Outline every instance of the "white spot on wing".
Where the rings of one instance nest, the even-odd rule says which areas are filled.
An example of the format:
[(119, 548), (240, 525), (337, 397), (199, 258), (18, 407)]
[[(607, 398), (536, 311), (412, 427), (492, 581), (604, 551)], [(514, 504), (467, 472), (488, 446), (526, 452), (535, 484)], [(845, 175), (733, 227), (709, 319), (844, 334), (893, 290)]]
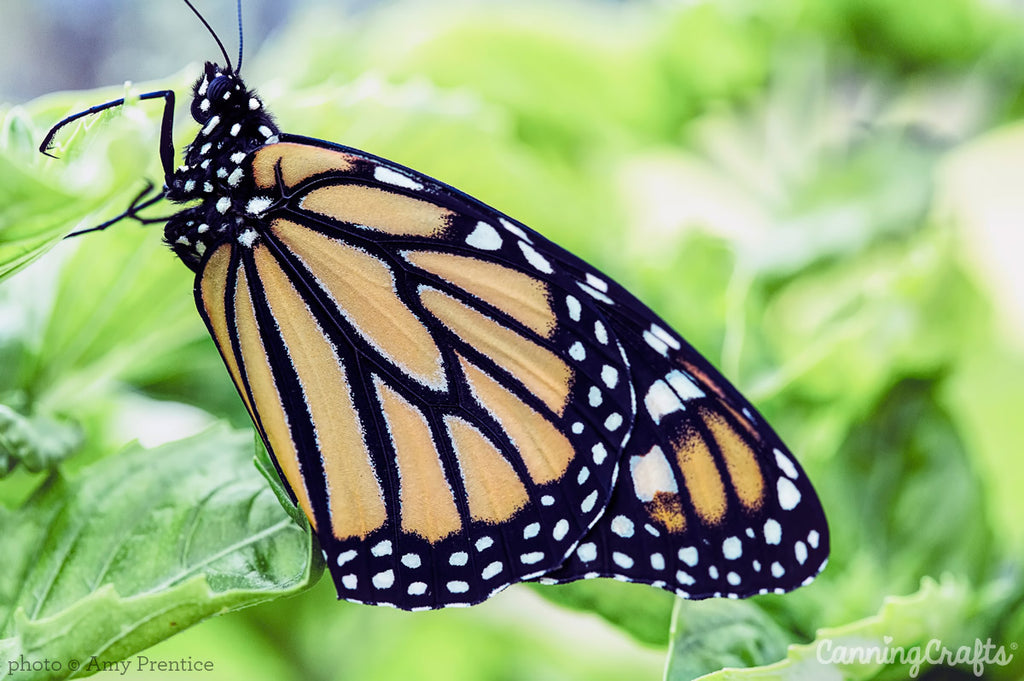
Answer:
[(386, 589), (391, 587), (394, 583), (394, 574), (393, 570), (389, 569), (378, 573), (373, 576), (372, 582), (376, 589)]
[(248, 229), (238, 235), (237, 239), (240, 244), (246, 247), (252, 247), (258, 236), (254, 230)]
[(558, 521), (553, 528), (552, 535), (556, 541), (561, 541), (567, 534), (569, 530), (569, 524), (567, 520), (563, 518)]
[(644, 331), (643, 338), (649, 346), (663, 356), (668, 356), (668, 346), (659, 338), (649, 331)]
[(706, 396), (704, 392), (687, 376), (682, 372), (677, 370), (673, 370), (665, 377), (669, 384), (680, 398), (685, 401), (689, 400), (702, 398)]
[(799, 476), (797, 470), (792, 462), (783, 452), (776, 448), (774, 450), (774, 454), (777, 464), (786, 476), (794, 480)]
[(595, 289), (599, 290), (606, 293), (608, 290), (608, 283), (589, 272), (585, 276), (587, 284)]
[(574, 321), (579, 321), (581, 314), (581, 305), (578, 299), (571, 295), (566, 295), (566, 303), (570, 318)]
[(634, 490), (639, 500), (643, 502), (651, 502), (659, 491), (673, 494), (678, 493), (678, 486), (667, 459), (659, 446), (655, 445), (646, 455), (630, 457), (630, 469)]
[(529, 264), (538, 270), (546, 274), (550, 274), (554, 271), (548, 260), (534, 249), (530, 244), (523, 241), (517, 242), (521, 251)]
[(774, 519), (769, 518), (764, 524), (764, 535), (766, 543), (770, 545), (778, 545), (781, 540), (782, 529), (780, 524)]
[(577, 555), (582, 562), (590, 562), (596, 559), (597, 555), (597, 551), (596, 544), (592, 542), (588, 542), (580, 545), (577, 549)]
[(742, 542), (738, 537), (732, 536), (725, 539), (722, 546), (723, 556), (728, 560), (734, 560), (739, 558), (742, 554)]
[(675, 350), (679, 350), (681, 346), (678, 340), (676, 339), (668, 332), (659, 325), (652, 323), (651, 328), (651, 332), (663, 341), (667, 345)]
[(419, 190), (423, 189), (423, 185), (404, 174), (384, 166), (376, 166), (374, 170), (374, 178), (378, 181), (405, 188), (415, 190)]
[(659, 424), (663, 417), (675, 412), (684, 410), (684, 406), (677, 395), (665, 381), (659, 379), (653, 382), (646, 394), (644, 400), (644, 405), (655, 424)]
[(535, 564), (543, 560), (544, 556), (543, 552), (529, 552), (531, 553), (522, 554), (520, 557), (521, 562), (525, 564), (530, 565)]
[(634, 523), (627, 517), (623, 515), (617, 515), (612, 520), (610, 527), (613, 533), (623, 538), (631, 538), (634, 534)]
[(499, 222), (504, 228), (529, 243), (533, 242), (526, 231), (504, 218), (499, 218)]
[(618, 567), (627, 570), (632, 568), (634, 564), (633, 559), (625, 553), (615, 551), (612, 555), (613, 560)]
[(777, 491), (779, 503), (784, 510), (791, 510), (797, 506), (801, 499), (801, 494), (794, 484), (787, 478), (779, 478), (777, 484)]
[(466, 243), (471, 246), (484, 250), (498, 250), (502, 245), (502, 240), (500, 234), (490, 225), (481, 221), (477, 223), (474, 230), (466, 239)]
[(602, 367), (601, 376), (602, 380), (609, 389), (614, 389), (618, 383), (619, 377), (619, 373), (617, 369), (609, 365), (605, 365)]
[(694, 584), (695, 582), (694, 578), (686, 572), (682, 570), (678, 570), (676, 574), (676, 581), (681, 584), (689, 586)]
[(426, 593), (427, 589), (427, 584), (423, 582), (414, 582), (408, 585), (407, 591), (409, 595), (422, 595)]
[(336, 563), (339, 567), (342, 566), (353, 559), (357, 556), (357, 552), (354, 550), (348, 550), (343, 552), (338, 555)]
[(699, 555), (696, 547), (691, 546), (689, 547), (684, 547), (678, 551), (678, 555), (679, 559), (691, 567), (695, 566), (698, 562)]
[(488, 580), (498, 575), (503, 569), (503, 564), (499, 561), (494, 561), (488, 565), (482, 570), (481, 575), (483, 579)]
[(246, 212), (253, 215), (260, 215), (269, 208), (273, 203), (273, 198), (262, 196), (258, 196), (249, 200), (249, 201), (246, 205)]
[(582, 282), (576, 281), (579, 288), (595, 299), (610, 305), (614, 302), (605, 294)]

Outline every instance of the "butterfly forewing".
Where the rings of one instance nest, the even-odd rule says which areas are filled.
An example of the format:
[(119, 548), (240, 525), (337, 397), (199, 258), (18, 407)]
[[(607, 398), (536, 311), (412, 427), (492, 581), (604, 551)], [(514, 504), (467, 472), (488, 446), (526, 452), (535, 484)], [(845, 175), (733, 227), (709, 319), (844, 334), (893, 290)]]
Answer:
[(639, 403), (633, 435), (624, 450), (613, 497), (602, 518), (563, 566), (542, 578), (553, 583), (593, 576), (604, 576), (658, 585), (688, 598), (737, 597), (790, 590), (807, 583), (825, 567), (829, 550), (828, 528), (821, 505), (806, 475), (761, 416), (708, 362), (623, 289), (612, 283), (608, 295), (617, 302), (606, 310), (619, 337), (623, 338)]
[(297, 500), (316, 526), (342, 598), (414, 608), (478, 602), (510, 583), (543, 574), (560, 565), (605, 508), (636, 405), (624, 355), (597, 306), (585, 296), (568, 273), (557, 273), (531, 243), (536, 236), (424, 178), (352, 151), (287, 141), (258, 150), (250, 166), (257, 199), (272, 207), (264, 224), (240, 244), (223, 245), (208, 257), (197, 283), (197, 298), (227, 364)]

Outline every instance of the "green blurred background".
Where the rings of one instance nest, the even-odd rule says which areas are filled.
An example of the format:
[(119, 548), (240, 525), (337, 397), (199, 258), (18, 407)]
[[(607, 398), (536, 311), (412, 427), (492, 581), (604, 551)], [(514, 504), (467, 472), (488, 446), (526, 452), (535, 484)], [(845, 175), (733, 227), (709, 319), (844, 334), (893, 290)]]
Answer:
[[(689, 678), (730, 665), (755, 667), (786, 657), (786, 645), (843, 637), (913, 648), (936, 638), (952, 649), (988, 639), (1012, 653), (1024, 639), (1024, 212), (1024, 14), (1018, 3), (977, 0), (725, 0), (718, 2), (468, 2), (256, 3), (247, 6), (246, 74), (285, 130), (353, 145), (435, 176), (520, 219), (599, 267), (646, 301), (750, 396), (796, 453), (818, 488), (833, 530), (833, 560), (816, 583), (789, 595), (721, 603), (674, 604), (669, 596), (613, 583), (564, 588), (515, 586), (480, 607), (415, 615), (336, 602), (328, 578), (300, 594), (210, 619), (146, 651), (149, 657), (210, 659), (216, 671), (174, 678), (263, 679), (622, 679)], [(14, 469), (0, 484), (0, 498), (10, 513), (30, 494), (54, 465), (71, 477), (138, 438), (147, 447), (191, 435), (219, 421), (246, 430), (247, 418), (193, 307), (189, 272), (160, 243), (159, 229), (123, 224), (105, 233), (58, 244), (61, 235), (118, 213), (148, 178), (157, 179), (158, 105), (135, 105), (64, 137), (59, 162), (40, 157), (34, 149), (47, 127), (66, 114), (120, 95), (124, 87), (32, 97), (57, 90), (150, 79), (136, 91), (173, 87), (181, 102), (201, 60), (219, 58), (212, 41), (180, 2), (92, 2), (5, 5), (0, 118), (0, 277), (0, 416), (39, 435), (31, 466), (0, 423), (0, 458)], [(719, 678), (906, 678), (912, 669), (896, 663), (817, 667), (814, 649), (796, 647), (784, 663)], [(233, 2), (199, 3), (234, 53)], [(975, 678), (970, 666), (923, 666), (919, 679)], [(985, 678), (1020, 678), (1024, 663), (985, 666)], [(180, 103), (176, 144), (195, 135)]]

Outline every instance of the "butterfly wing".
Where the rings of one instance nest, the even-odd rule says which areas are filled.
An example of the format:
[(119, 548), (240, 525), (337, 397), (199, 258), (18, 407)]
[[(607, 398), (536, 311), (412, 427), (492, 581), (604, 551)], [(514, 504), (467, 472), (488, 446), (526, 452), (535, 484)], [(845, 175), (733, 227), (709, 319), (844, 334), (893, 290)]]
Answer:
[(598, 523), (564, 564), (541, 579), (552, 584), (596, 575), (653, 584), (693, 599), (716, 596), (739, 597), (789, 590), (810, 582), (825, 567), (829, 551), (828, 526), (820, 503), (804, 471), (756, 410), (698, 353), (633, 296), (612, 281), (592, 291), (623, 346), (639, 403), (631, 437), (624, 450), (611, 503)]
[(196, 301), (247, 406), (292, 493), (318, 534), (341, 598), (413, 609), (477, 603), (511, 583), (544, 574), (559, 566), (606, 507), (636, 407), (623, 348), (615, 340), (597, 303), (583, 292), (574, 273), (552, 266), (553, 245), (452, 189), (361, 152), (303, 138), (284, 136), (253, 153), (239, 190), (252, 217), (237, 238), (207, 253), (197, 276)]

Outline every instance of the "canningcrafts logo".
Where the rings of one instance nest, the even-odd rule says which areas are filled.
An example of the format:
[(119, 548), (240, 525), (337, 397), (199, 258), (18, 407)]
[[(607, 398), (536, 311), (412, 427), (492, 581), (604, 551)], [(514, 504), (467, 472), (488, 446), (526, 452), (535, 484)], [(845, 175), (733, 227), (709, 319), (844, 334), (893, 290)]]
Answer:
[(923, 645), (909, 646), (892, 646), (893, 636), (884, 636), (881, 643), (862, 640), (844, 640), (822, 639), (817, 645), (816, 656), (819, 663), (835, 665), (852, 664), (909, 665), (909, 678), (917, 678), (923, 665), (934, 666), (969, 667), (976, 677), (982, 677), (987, 666), (1006, 666), (1012, 662), (1017, 645), (1013, 643), (1008, 646), (997, 645), (990, 639), (976, 639), (973, 645), (948, 646), (941, 639), (933, 638)]

